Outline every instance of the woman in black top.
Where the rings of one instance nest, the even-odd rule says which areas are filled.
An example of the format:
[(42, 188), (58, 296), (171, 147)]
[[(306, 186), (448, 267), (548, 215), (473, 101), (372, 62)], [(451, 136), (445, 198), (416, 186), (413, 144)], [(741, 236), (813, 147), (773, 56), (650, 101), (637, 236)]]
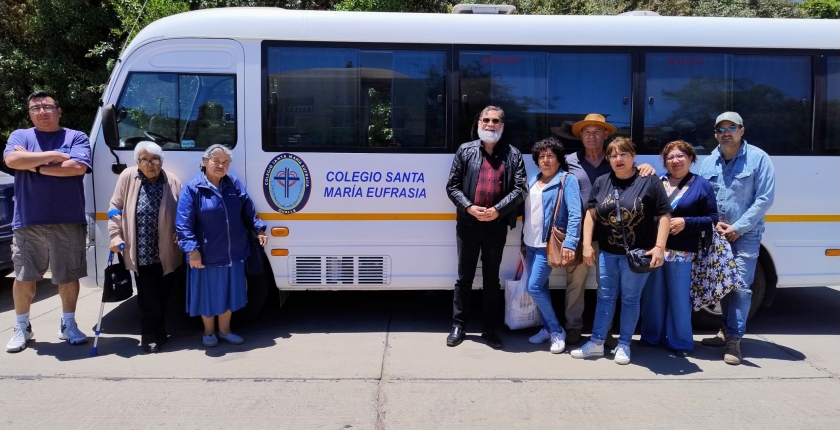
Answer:
[(661, 180), (672, 209), (669, 234), (666, 245), (665, 262), (661, 270), (654, 271), (648, 279), (641, 299), (641, 333), (640, 346), (649, 346), (663, 344), (674, 350), (677, 356), (686, 357), (693, 351), (693, 336), (691, 323), (692, 307), (690, 296), (691, 272), (694, 256), (697, 251), (701, 232), (705, 232), (709, 239), (718, 220), (716, 197), (711, 183), (702, 176), (691, 173), (689, 168), (698, 158), (693, 146), (679, 139), (664, 146), (661, 157), (668, 172)]
[[(670, 206), (661, 182), (656, 176), (641, 177), (634, 166), (635, 150), (629, 139), (618, 137), (605, 148), (613, 172), (598, 178), (594, 184), (589, 198), (583, 233), (583, 249), (584, 261), (591, 266), (595, 264), (592, 243), (593, 232), (597, 227), (600, 247), (598, 299), (592, 337), (584, 346), (571, 352), (573, 358), (585, 358), (602, 356), (604, 352), (604, 341), (615, 311), (616, 299), (621, 296), (620, 336), (615, 352), (615, 363), (627, 365), (630, 361), (630, 343), (639, 318), (639, 308), (641, 292), (650, 273), (633, 273), (629, 267), (624, 246), (624, 234), (630, 249), (642, 248), (652, 259), (650, 266), (655, 269), (663, 264), (664, 252), (670, 224)], [(618, 202), (620, 213), (616, 210)]]

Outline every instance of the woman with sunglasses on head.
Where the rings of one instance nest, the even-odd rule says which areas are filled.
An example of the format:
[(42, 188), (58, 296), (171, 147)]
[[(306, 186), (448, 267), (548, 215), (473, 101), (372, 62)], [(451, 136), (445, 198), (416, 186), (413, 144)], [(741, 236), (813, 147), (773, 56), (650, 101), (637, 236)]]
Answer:
[(175, 221), (178, 199), (182, 186), (178, 177), (163, 170), (164, 154), (160, 146), (153, 142), (143, 141), (134, 146), (134, 155), (138, 166), (125, 169), (120, 175), (110, 203), (108, 226), (111, 252), (122, 253), (126, 268), (134, 272), (137, 291), (137, 301), (141, 311), (141, 346), (146, 353), (156, 353), (168, 341), (165, 326), (165, 306), (178, 279), (182, 279), (183, 254), (177, 246), (175, 232)]
[[(243, 185), (235, 176), (227, 174), (232, 158), (232, 151), (224, 145), (214, 144), (207, 149), (201, 159), (201, 173), (188, 182), (183, 189), (179, 203), (176, 229), (181, 249), (188, 255), (187, 310), (191, 316), (201, 316), (204, 324), (204, 333), (202, 342), (205, 347), (215, 347), (220, 339), (232, 344), (242, 344), (244, 339), (230, 331), (231, 313), (247, 305), (246, 279), (244, 262), (250, 254), (248, 229), (257, 230), (260, 246), (267, 244), (266, 226), (257, 216), (254, 204)], [(216, 317), (218, 317), (218, 334), (216, 330)]]
[(656, 176), (641, 177), (634, 165), (636, 152), (632, 143), (628, 138), (618, 137), (607, 146), (606, 155), (613, 172), (600, 177), (594, 182), (588, 202), (588, 210), (585, 216), (583, 234), (583, 255), (585, 263), (591, 266), (596, 264), (592, 244), (593, 232), (598, 229), (600, 252), (598, 260), (599, 268), (598, 298), (591, 340), (581, 347), (571, 352), (572, 358), (589, 358), (603, 356), (605, 339), (614, 315), (617, 298), (621, 296), (620, 333), (614, 359), (617, 364), (625, 365), (630, 363), (630, 345), (639, 317), (639, 303), (643, 287), (650, 273), (637, 273), (631, 270), (626, 250), (641, 249), (650, 260), (649, 269), (655, 269), (663, 264), (666, 241), (670, 224), (670, 208), (667, 197), (660, 181)]
[(661, 179), (672, 209), (663, 267), (659, 270), (652, 272), (645, 285), (641, 303), (641, 333), (640, 346), (664, 345), (673, 350), (678, 357), (688, 357), (693, 351), (693, 338), (691, 322), (692, 308), (690, 293), (692, 263), (703, 231), (711, 240), (712, 229), (718, 220), (716, 199), (711, 183), (703, 177), (690, 172), (690, 167), (698, 158), (693, 146), (684, 141), (678, 140), (666, 144), (660, 155), (668, 172)]

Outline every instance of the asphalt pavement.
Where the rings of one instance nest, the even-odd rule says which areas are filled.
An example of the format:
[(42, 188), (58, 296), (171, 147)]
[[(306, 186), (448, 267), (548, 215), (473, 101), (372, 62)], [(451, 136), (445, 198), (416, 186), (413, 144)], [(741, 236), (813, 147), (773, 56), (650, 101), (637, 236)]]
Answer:
[[(200, 329), (174, 308), (169, 315), (170, 341), (159, 354), (145, 355), (139, 346), (139, 313), (135, 297), (119, 304), (107, 304), (97, 357), (90, 357), (94, 324), (99, 310), (100, 290), (82, 289), (76, 318), (92, 340), (87, 345), (71, 346), (57, 339), (61, 309), (56, 287), (41, 281), (30, 315), (35, 337), (26, 350), (14, 354), (0, 353), (0, 429), (248, 428), (285, 429), (525, 429), (559, 428), (683, 429), (698, 428), (759, 429), (773, 428), (836, 429), (840, 409), (840, 289), (822, 287), (779, 290), (774, 308), (763, 310), (749, 325), (749, 334), (741, 344), (745, 357), (740, 367), (723, 364), (721, 349), (702, 347), (698, 341), (711, 333), (696, 332), (695, 355), (680, 359), (666, 349), (633, 347), (631, 365), (617, 366), (610, 355), (596, 360), (574, 360), (567, 354), (549, 354), (547, 345), (531, 345), (526, 340), (536, 329), (500, 332), (506, 348), (498, 352), (482, 344), (479, 320), (470, 324), (466, 341), (455, 349), (444, 346), (450, 322), (452, 292), (293, 292), (281, 308), (270, 307), (257, 322), (235, 329), (247, 343), (203, 348)], [(10, 277), (0, 281), (0, 341), (4, 343), (11, 337), (14, 315)], [(588, 293), (585, 334), (589, 333), (595, 296)], [(562, 314), (562, 291), (554, 293), (555, 307)]]

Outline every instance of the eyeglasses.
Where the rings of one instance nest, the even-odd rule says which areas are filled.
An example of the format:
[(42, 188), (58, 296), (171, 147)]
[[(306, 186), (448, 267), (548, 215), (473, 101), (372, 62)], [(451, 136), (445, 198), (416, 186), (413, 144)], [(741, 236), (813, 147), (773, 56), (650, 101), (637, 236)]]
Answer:
[(212, 163), (216, 165), (227, 166), (229, 166), (231, 162), (229, 161), (231, 160), (222, 160), (213, 158), (209, 160)]
[(51, 113), (55, 111), (57, 106), (53, 105), (42, 105), (40, 106), (33, 106), (28, 109), (29, 113), (33, 114), (37, 114), (42, 110), (47, 113)]
[(494, 124), (498, 124), (504, 121), (498, 118), (482, 118), (481, 121), (485, 124), (487, 124), (491, 122)]
[(684, 160), (687, 156), (687, 154), (683, 153), (679, 153), (674, 155), (668, 156), (667, 155), (666, 160), (669, 161), (679, 160), (680, 161)]
[(157, 157), (155, 157), (150, 160), (148, 159), (142, 159), (142, 158), (138, 160), (138, 164), (143, 165), (151, 165), (149, 164), (156, 165), (160, 165), (162, 162), (161, 158)]
[(620, 153), (618, 154), (613, 154), (608, 156), (608, 159), (612, 160), (623, 159), (629, 159), (632, 155), (628, 153)]
[(735, 133), (740, 127), (736, 125), (731, 125), (727, 127), (718, 127), (714, 129), (716, 133), (721, 134), (722, 134), (726, 131), (728, 131), (731, 133)]

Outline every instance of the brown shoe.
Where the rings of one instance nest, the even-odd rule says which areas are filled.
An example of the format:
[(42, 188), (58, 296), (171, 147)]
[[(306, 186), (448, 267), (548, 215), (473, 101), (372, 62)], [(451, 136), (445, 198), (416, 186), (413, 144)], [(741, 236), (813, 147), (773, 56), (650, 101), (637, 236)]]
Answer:
[(571, 346), (576, 345), (580, 343), (581, 335), (581, 331), (578, 329), (566, 329), (566, 338), (565, 342), (567, 346)]
[(740, 338), (731, 337), (727, 337), (725, 343), (724, 362), (731, 365), (739, 365), (742, 359), (742, 356), (740, 346)]
[(711, 347), (722, 347), (726, 346), (726, 338), (723, 329), (720, 329), (718, 333), (714, 337), (706, 338), (702, 339), (701, 345)]

